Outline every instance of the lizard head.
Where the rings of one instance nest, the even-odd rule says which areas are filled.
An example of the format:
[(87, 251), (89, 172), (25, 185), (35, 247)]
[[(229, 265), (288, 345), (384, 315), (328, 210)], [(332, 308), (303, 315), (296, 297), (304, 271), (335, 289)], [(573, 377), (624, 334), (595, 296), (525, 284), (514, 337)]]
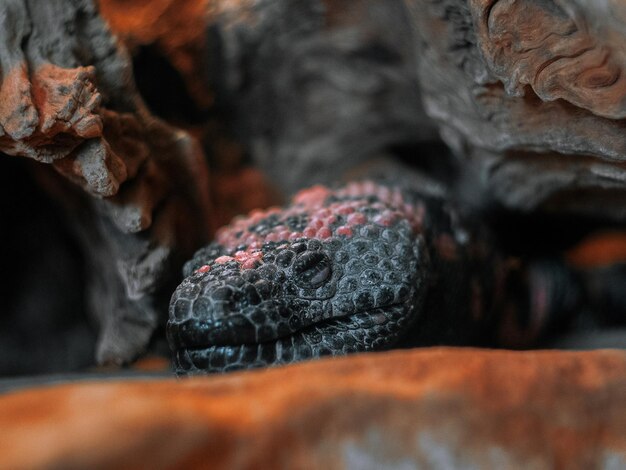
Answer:
[(199, 251), (185, 267), (185, 278), (172, 297), (167, 336), (175, 352), (178, 373), (201, 373), (288, 363), (319, 356), (383, 349), (394, 344), (418, 314), (424, 290), (423, 285), (428, 262), (423, 240), (416, 227), (420, 210), (405, 203), (400, 193), (370, 182), (350, 184), (338, 191), (319, 186), (300, 192), (289, 207), (257, 211), (236, 220), (218, 233), (216, 242)]

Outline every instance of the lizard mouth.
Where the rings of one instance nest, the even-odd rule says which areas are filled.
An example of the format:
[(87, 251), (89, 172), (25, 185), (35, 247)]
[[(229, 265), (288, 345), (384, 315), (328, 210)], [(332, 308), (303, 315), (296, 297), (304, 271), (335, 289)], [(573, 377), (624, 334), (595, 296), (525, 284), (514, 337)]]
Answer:
[(175, 365), (179, 374), (191, 375), (221, 372), (286, 364), (323, 356), (344, 355), (350, 353), (380, 350), (397, 343), (413, 316), (407, 309), (406, 305), (395, 304), (341, 317), (327, 319), (277, 337), (270, 337), (261, 341), (245, 342), (235, 342), (224, 325), (212, 325), (196, 320), (191, 320), (167, 326), (170, 343), (175, 347)]

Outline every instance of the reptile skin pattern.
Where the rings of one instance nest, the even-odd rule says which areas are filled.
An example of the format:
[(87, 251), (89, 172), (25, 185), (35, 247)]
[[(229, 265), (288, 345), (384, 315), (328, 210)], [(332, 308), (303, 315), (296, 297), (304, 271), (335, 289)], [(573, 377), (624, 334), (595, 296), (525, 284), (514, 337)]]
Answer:
[[(287, 207), (253, 211), (247, 216), (239, 217), (217, 233), (216, 241), (197, 252), (184, 268), (185, 278), (172, 296), (167, 332), (178, 374), (198, 374), (289, 363), (316, 357), (386, 349), (401, 344), (471, 343), (492, 321), (494, 310), (509, 302), (509, 309), (531, 304), (526, 283), (512, 281), (522, 270), (516, 263), (491, 253), (484, 236), (468, 230), (443, 197), (379, 182), (361, 181), (333, 189), (318, 185), (298, 193)], [(540, 291), (543, 304), (536, 309), (540, 314), (550, 309), (550, 296)]]

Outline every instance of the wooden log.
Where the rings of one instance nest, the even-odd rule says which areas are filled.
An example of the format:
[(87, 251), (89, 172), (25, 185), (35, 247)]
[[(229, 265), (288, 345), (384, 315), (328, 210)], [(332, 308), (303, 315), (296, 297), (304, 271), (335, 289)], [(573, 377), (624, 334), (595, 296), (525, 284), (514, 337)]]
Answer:
[[(157, 119), (148, 112), (135, 86), (130, 58), (111, 33), (91, 0), (10, 0), (0, 4), (0, 151), (7, 155), (26, 157), (52, 166), (38, 169), (40, 182), (72, 212), (71, 219), (86, 258), (90, 312), (100, 328), (97, 361), (121, 363), (132, 360), (145, 349), (153, 331), (163, 320), (172, 281), (178, 278), (181, 264), (207, 236), (208, 210), (208, 175), (204, 158), (197, 142), (188, 134)], [(74, 184), (70, 187), (54, 177), (52, 168)]]

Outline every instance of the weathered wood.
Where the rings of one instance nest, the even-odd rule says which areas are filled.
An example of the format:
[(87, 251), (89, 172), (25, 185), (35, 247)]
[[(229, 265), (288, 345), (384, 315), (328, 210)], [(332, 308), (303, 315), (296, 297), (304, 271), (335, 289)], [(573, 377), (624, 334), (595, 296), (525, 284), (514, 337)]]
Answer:
[(208, 184), (205, 162), (197, 143), (186, 133), (168, 125), (151, 116), (135, 88), (129, 56), (112, 35), (90, 0), (11, 0), (0, 3), (0, 151), (10, 155), (30, 158), (48, 164), (85, 192), (80, 192), (55, 180), (47, 167), (39, 170), (53, 196), (59, 198), (73, 214), (74, 227), (82, 244), (88, 266), (90, 309), (100, 328), (97, 356), (100, 362), (125, 362), (132, 359), (145, 348), (167, 305), (168, 279), (177, 278), (181, 262), (206, 236)]
[(316, 0), (306, 2), (262, 0), (235, 2), (218, 0), (211, 2), (208, 36), (211, 72), (218, 104), (229, 110), (231, 124), (258, 163), (277, 184), (290, 191), (318, 182), (332, 182), (342, 173), (389, 146), (438, 139), (436, 128), (423, 112), (417, 81), (415, 58), (407, 15), (402, 2), (395, 0), (356, 0), (352, 1)]
[(419, 45), (419, 75), (426, 111), (440, 123), (445, 141), (454, 148), (466, 173), (475, 175), (468, 187), (511, 208), (526, 210), (547, 209), (626, 220), (626, 141), (625, 124), (626, 82), (624, 78), (624, 37), (626, 22), (624, 7), (615, 1), (589, 3), (572, 0), (509, 1), (499, 0), (405, 0), (414, 27), (415, 43)]
[[(540, 210), (584, 214), (620, 220), (626, 220), (626, 80), (624, 70), (626, 15), (623, 5), (614, 0), (597, 5), (573, 0), (414, 0), (394, 1), (361, 0), (354, 2), (319, 0), (305, 3), (256, 0), (236, 2), (212, 1), (208, 39), (218, 98), (234, 109), (234, 124), (257, 162), (289, 190), (318, 181), (325, 182), (381, 150), (395, 145), (415, 143), (437, 135), (422, 109), (437, 122), (445, 141), (454, 149), (464, 181), (460, 183), (461, 198), (482, 207), (491, 202), (526, 211)], [(425, 158), (416, 152), (413, 159)]]

